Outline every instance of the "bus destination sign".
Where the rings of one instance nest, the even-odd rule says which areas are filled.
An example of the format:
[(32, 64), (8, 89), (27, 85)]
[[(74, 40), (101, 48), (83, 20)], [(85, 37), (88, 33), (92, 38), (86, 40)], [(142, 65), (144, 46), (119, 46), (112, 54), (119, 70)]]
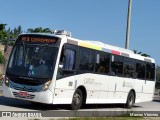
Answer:
[(35, 36), (31, 35), (23, 35), (19, 37), (17, 41), (18, 43), (21, 42), (29, 43), (34, 44), (55, 44), (58, 40), (59, 39), (55, 37), (41, 36), (35, 35), (37, 36), (33, 35)]

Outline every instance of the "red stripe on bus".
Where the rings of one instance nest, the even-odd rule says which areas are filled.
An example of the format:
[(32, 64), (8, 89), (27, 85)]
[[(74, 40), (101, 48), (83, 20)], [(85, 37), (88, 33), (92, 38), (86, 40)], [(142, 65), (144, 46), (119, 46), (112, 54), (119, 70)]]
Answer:
[(113, 50), (112, 49), (112, 54), (120, 55), (121, 52)]

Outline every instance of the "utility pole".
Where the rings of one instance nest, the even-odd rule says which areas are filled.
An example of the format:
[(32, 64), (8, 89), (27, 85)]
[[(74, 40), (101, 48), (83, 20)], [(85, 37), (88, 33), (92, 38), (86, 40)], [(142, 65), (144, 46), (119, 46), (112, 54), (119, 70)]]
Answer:
[(126, 35), (126, 41), (125, 48), (128, 49), (129, 49), (129, 45), (130, 31), (130, 26), (131, 14), (132, 0), (129, 0), (128, 3), (128, 9), (127, 22)]

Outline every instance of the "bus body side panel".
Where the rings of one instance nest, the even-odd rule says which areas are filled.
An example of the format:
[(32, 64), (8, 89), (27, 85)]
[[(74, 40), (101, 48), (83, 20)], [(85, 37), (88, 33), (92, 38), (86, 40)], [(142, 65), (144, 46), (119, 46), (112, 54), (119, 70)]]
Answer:
[(154, 91), (153, 87), (154, 89), (155, 83), (154, 81), (141, 80), (137, 79), (135, 81), (136, 98), (136, 103), (140, 102), (151, 101), (153, 100)]
[(53, 104), (71, 104), (73, 95), (75, 90), (75, 84), (76, 84), (75, 80), (75, 76), (71, 76), (69, 77), (63, 78), (56, 81), (55, 84), (54, 95)]
[(127, 97), (129, 93), (130, 90), (133, 89), (134, 89), (134, 79), (128, 78), (119, 77), (115, 76), (110, 76), (111, 78), (109, 86), (109, 96), (108, 96), (111, 100), (113, 103), (126, 103)]
[[(154, 81), (150, 81), (146, 80), (144, 87), (144, 91), (143, 89), (144, 93), (145, 96), (143, 97), (148, 98), (144, 100), (148, 101), (152, 101), (154, 96), (154, 89), (155, 85)], [(143, 100), (143, 99), (142, 98), (142, 100)]]
[[(108, 85), (107, 78), (104, 82), (104, 79), (107, 77), (104, 77), (97, 75), (86, 73), (87, 74), (82, 74), (70, 77), (65, 77), (67, 78), (60, 79), (56, 81), (56, 86), (55, 91), (57, 91), (58, 95), (56, 96), (54, 96), (54, 100), (53, 103), (62, 104), (70, 104), (72, 102), (72, 98), (75, 91), (79, 86), (84, 86), (86, 90), (87, 94), (87, 98), (86, 103), (106, 103), (107, 93), (108, 89)], [(64, 92), (61, 92), (62, 91)]]
[(125, 79), (120, 77), (119, 77), (103, 75), (94, 74), (88, 73), (84, 73), (86, 74), (82, 74), (64, 78), (56, 81), (56, 85), (55, 90), (53, 104), (69, 104), (72, 102), (72, 98), (75, 91), (79, 86), (84, 86), (86, 90), (87, 94), (86, 104), (87, 103), (126, 103), (126, 98), (127, 100), (128, 93), (134, 86), (134, 80), (132, 79), (133, 82), (129, 82), (132, 80), (128, 78)]
[(86, 87), (87, 91), (87, 98), (86, 103), (107, 103), (108, 94), (109, 80), (106, 76), (106, 75), (91, 74), (88, 73), (80, 75), (82, 77), (78, 77), (76, 78), (81, 78), (82, 84), (83, 85)]

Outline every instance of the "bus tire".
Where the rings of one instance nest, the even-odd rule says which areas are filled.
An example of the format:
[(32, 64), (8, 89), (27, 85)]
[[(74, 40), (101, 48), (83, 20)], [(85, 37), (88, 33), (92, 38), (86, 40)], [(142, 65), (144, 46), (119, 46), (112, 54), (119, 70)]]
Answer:
[(81, 108), (83, 99), (83, 95), (81, 90), (79, 89), (77, 89), (74, 93), (72, 100), (71, 106), (70, 106), (72, 110), (77, 110)]
[(128, 95), (125, 107), (129, 109), (133, 107), (135, 100), (135, 95), (133, 91), (130, 91), (130, 93)]

